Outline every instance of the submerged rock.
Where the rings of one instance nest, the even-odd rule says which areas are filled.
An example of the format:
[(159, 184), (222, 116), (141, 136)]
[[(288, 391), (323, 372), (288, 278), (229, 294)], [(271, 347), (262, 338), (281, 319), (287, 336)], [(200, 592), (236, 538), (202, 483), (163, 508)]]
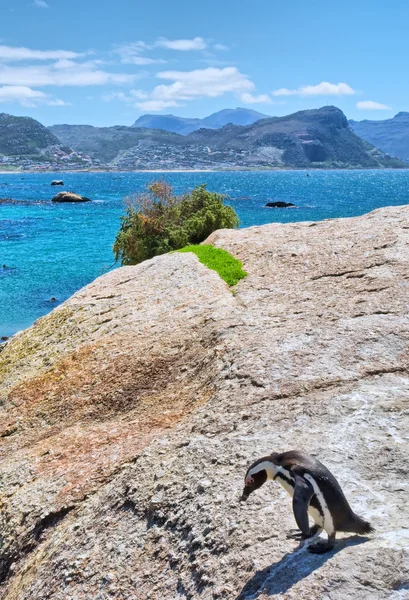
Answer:
[(66, 203), (71, 202), (75, 203), (82, 202), (89, 202), (90, 200), (89, 198), (82, 196), (72, 192), (61, 192), (52, 198), (52, 202), (59, 203)]
[[(409, 206), (380, 209), (363, 217), (312, 223), (277, 224), (213, 233), (207, 241), (232, 253), (242, 261), (248, 276), (236, 286), (234, 295), (214, 271), (207, 270), (193, 254), (170, 254), (110, 272), (83, 289), (24, 332), (9, 340), (0, 355), (0, 595), (3, 600), (56, 600), (117, 597), (132, 600), (209, 600), (330, 598), (363, 600), (401, 598), (407, 591), (409, 564), (409, 433), (409, 290)], [(371, 521), (377, 532), (366, 538), (339, 533), (334, 552), (314, 557), (285, 536), (295, 526), (290, 499), (279, 485), (271, 482), (253, 494), (246, 505), (238, 502), (247, 465), (260, 456), (297, 447), (313, 454), (327, 465), (338, 479), (354, 511)]]
[(60, 186), (64, 185), (64, 182), (61, 180), (55, 180), (51, 182), (51, 186)]
[(295, 207), (296, 205), (292, 203), (288, 202), (280, 201), (269, 201), (271, 202), (267, 202), (265, 206), (268, 207), (280, 208)]

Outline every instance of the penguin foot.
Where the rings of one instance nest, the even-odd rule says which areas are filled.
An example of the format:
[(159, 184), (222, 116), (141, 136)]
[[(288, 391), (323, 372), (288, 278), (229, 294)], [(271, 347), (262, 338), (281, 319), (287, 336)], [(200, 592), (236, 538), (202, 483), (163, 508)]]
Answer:
[(319, 542), (315, 544), (313, 544), (308, 546), (308, 551), (311, 553), (317, 554), (321, 554), (325, 553), (329, 551), (333, 548), (333, 544), (329, 544), (328, 542)]
[(310, 536), (307, 536), (297, 529), (291, 529), (286, 536), (287, 539), (302, 540), (306, 539)]
[(304, 540), (309, 539), (313, 537), (322, 530), (318, 525), (314, 525), (310, 530), (308, 534), (303, 533), (301, 530), (297, 529), (291, 529), (287, 535), (287, 539), (293, 539), (301, 541)]

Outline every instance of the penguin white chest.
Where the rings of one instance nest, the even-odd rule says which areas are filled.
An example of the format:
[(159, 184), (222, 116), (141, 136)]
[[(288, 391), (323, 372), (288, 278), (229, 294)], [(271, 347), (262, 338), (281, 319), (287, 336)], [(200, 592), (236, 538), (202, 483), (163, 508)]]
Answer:
[(282, 486), (287, 492), (292, 498), (294, 494), (294, 488), (287, 480), (283, 479), (280, 478), (280, 482)]
[(321, 525), (328, 535), (332, 535), (335, 530), (332, 516), (327, 504), (323, 493), (316, 481), (312, 476), (306, 473), (304, 476), (305, 479), (310, 482), (314, 490), (317, 499), (321, 508), (321, 512), (314, 508), (310, 506), (308, 510), (309, 513), (315, 521), (316, 523)]
[(316, 524), (322, 528), (325, 528), (325, 521), (323, 515), (314, 507), (310, 505), (308, 509), (308, 513), (312, 518)]

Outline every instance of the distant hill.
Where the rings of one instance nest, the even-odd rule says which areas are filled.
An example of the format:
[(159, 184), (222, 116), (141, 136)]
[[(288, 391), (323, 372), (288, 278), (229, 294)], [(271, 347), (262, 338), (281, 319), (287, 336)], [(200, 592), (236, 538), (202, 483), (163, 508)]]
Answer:
[(302, 111), (283, 117), (276, 117), (258, 121), (252, 125), (244, 128), (228, 126), (218, 131), (200, 130), (188, 136), (190, 143), (206, 144), (216, 151), (228, 151), (237, 153), (244, 164), (264, 166), (282, 166), (302, 168), (370, 168), (398, 166), (405, 166), (399, 161), (391, 158), (359, 138), (349, 127), (346, 117), (340, 109), (331, 106), (318, 109)]
[(343, 112), (335, 107), (329, 106), (319, 109), (302, 111), (283, 117), (267, 118), (246, 126), (228, 125), (220, 129), (199, 129), (186, 136), (162, 130), (119, 126), (104, 128), (86, 126), (58, 125), (51, 127), (51, 131), (64, 143), (111, 168), (135, 170), (141, 169), (272, 168), (404, 168), (409, 166), (398, 159), (392, 158), (364, 141), (352, 131)]
[(272, 116), (260, 113), (251, 109), (248, 109), (239, 107), (235, 109), (225, 109), (210, 115), (202, 120), (202, 127), (214, 129), (223, 127), (231, 123), (231, 124), (243, 126), (250, 125), (261, 119), (270, 118)]
[(3, 113), (0, 113), (0, 156), (11, 157), (17, 156), (21, 157), (44, 158), (48, 158), (52, 155), (54, 151), (60, 149), (62, 145), (61, 141), (48, 129), (36, 120), (26, 117), (18, 117)]
[(390, 119), (378, 121), (367, 120), (359, 121), (348, 121), (354, 132), (368, 142), (391, 155), (409, 162), (409, 112), (400, 112), (394, 117)]
[(162, 144), (174, 144), (183, 143), (184, 137), (162, 130), (117, 126), (100, 128), (87, 125), (53, 125), (49, 130), (65, 144), (98, 160), (105, 164), (109, 164), (123, 155), (130, 149), (153, 145), (159, 149)]
[(202, 127), (202, 119), (177, 117), (171, 114), (167, 115), (159, 115), (148, 114), (140, 116), (131, 128), (139, 128), (160, 129), (171, 132), (177, 133), (182, 135), (186, 135)]
[(215, 113), (203, 119), (197, 118), (185, 118), (172, 115), (157, 115), (147, 114), (140, 117), (133, 125), (134, 128), (147, 128), (160, 129), (185, 135), (201, 128), (218, 129), (230, 123), (243, 126), (252, 124), (258, 120), (268, 118), (268, 116), (253, 110), (239, 107), (235, 109), (225, 109)]

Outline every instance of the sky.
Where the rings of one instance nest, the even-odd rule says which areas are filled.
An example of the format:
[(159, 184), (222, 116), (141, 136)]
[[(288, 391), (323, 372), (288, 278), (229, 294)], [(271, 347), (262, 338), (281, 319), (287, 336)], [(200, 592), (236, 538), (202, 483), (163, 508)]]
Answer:
[(409, 2), (405, 0), (359, 0), (338, 2), (294, 0), (281, 1), (273, 0), (206, 0), (201, 2), (180, 0), (0, 0), (0, 112), (33, 117), (46, 125), (65, 123), (101, 126), (130, 125), (143, 113), (172, 114), (187, 117), (204, 117), (223, 108), (247, 107), (269, 115), (280, 116), (301, 110), (332, 104), (342, 109), (348, 117), (357, 120), (390, 118), (400, 111), (409, 110), (409, 80), (406, 76), (409, 51)]

